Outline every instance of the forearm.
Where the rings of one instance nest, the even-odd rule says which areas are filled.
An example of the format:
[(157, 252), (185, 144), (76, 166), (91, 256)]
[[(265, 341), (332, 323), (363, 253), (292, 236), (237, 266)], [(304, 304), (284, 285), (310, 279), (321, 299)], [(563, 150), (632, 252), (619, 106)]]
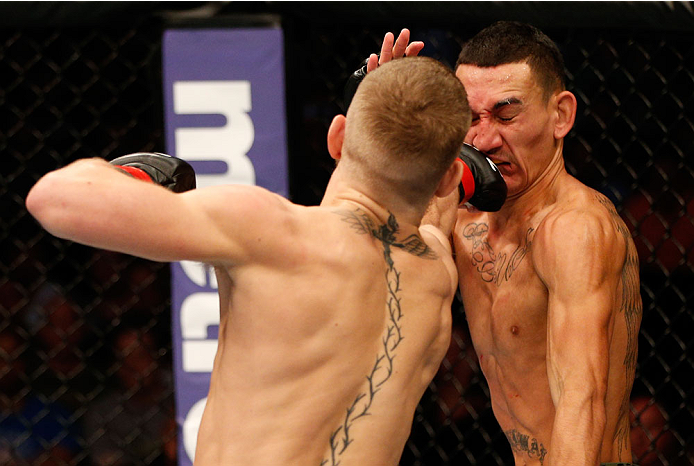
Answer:
[(443, 199), (434, 195), (425, 213), (421, 223), (423, 225), (432, 225), (439, 229), (448, 239), (451, 234), (457, 218), (458, 202), (458, 193), (455, 191)]
[(144, 196), (141, 190), (160, 189), (154, 185), (137, 180), (127, 175), (101, 159), (83, 159), (44, 175), (31, 189), (26, 199), (26, 206), (28, 210), (48, 232), (58, 237), (97, 247), (106, 247), (107, 243), (101, 243), (99, 238), (104, 238), (100, 231), (109, 228), (109, 224), (120, 222), (122, 218), (119, 214), (141, 204)]
[(550, 446), (547, 458), (546, 466), (570, 465), (581, 466), (598, 466), (606, 419), (604, 392), (595, 388), (587, 390), (583, 387), (572, 391), (565, 390), (558, 401), (557, 405)]

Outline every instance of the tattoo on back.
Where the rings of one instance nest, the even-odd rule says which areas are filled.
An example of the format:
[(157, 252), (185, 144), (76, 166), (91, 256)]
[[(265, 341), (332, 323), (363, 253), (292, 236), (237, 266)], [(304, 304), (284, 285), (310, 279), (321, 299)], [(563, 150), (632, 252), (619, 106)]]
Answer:
[(336, 213), (359, 234), (368, 234), (381, 242), (386, 266), (385, 276), (387, 288), (387, 302), (388, 322), (381, 349), (370, 372), (366, 377), (368, 387), (364, 392), (358, 393), (351, 405), (347, 409), (343, 422), (330, 436), (330, 457), (322, 460), (321, 465), (338, 466), (345, 451), (354, 440), (350, 430), (355, 421), (371, 414), (370, 410), (376, 394), (390, 378), (393, 372), (396, 350), (404, 338), (402, 331), (401, 320), (403, 316), (401, 305), (400, 273), (396, 268), (391, 253), (391, 248), (398, 248), (413, 255), (427, 259), (437, 259), (436, 255), (417, 234), (412, 234), (398, 241), (399, 226), (394, 215), (390, 214), (386, 224), (376, 225), (367, 214), (358, 209), (354, 211), (340, 211)]
[(489, 228), (488, 224), (484, 223), (469, 223), (463, 230), (463, 237), (472, 242), (471, 255), (471, 259), (473, 266), (475, 266), (483, 281), (500, 285), (505, 281), (509, 281), (513, 273), (519, 266), (529, 251), (532, 244), (531, 238), (534, 228), (529, 228), (527, 232), (523, 243), (519, 245), (509, 257), (506, 253), (495, 253), (493, 249), (487, 240), (487, 235)]
[(639, 286), (639, 265), (638, 254), (631, 238), (631, 234), (619, 215), (614, 206), (606, 197), (600, 194), (596, 194), (597, 199), (610, 213), (614, 228), (624, 239), (627, 246), (625, 262), (623, 266), (621, 279), (622, 291), (622, 298), (619, 313), (623, 313), (627, 330), (627, 345), (624, 363), (626, 370), (626, 387), (620, 408), (619, 419), (619, 424), (614, 437), (618, 444), (618, 452), (620, 461), (623, 453), (627, 453), (630, 432), (629, 415), (629, 400), (637, 363), (637, 349), (639, 328), (642, 315), (642, 304)]
[(515, 429), (504, 432), (511, 446), (512, 450), (516, 453), (526, 453), (530, 459), (539, 459), (541, 466), (547, 453), (547, 451), (542, 443), (526, 434), (523, 434)]

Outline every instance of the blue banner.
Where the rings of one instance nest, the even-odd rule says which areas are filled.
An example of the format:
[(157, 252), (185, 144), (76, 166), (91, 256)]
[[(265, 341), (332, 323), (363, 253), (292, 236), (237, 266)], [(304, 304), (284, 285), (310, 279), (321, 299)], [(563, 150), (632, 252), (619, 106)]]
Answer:
[[(167, 153), (189, 161), (196, 171), (198, 187), (225, 184), (257, 184), (286, 197), (288, 193), (283, 38), (280, 28), (255, 28), (251, 29), (186, 29), (165, 31), (163, 41), (163, 67), (166, 143)], [(192, 466), (198, 429), (206, 400), (213, 361), (216, 351), (219, 320), (219, 306), (216, 281), (211, 267), (196, 263), (183, 262), (172, 264), (172, 319), (176, 415), (179, 432), (179, 466)]]

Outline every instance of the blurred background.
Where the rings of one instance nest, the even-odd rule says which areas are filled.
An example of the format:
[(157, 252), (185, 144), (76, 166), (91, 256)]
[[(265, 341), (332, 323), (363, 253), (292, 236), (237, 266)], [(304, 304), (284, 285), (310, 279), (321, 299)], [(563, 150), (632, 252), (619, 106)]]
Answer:
[[(344, 81), (368, 54), (379, 49), (384, 33), (410, 27), (413, 39), (426, 41), (423, 53), (452, 66), (463, 41), (492, 22), (503, 18), (529, 22), (541, 28), (559, 44), (565, 58), (571, 88), (580, 102), (576, 124), (567, 141), (565, 153), (568, 170), (583, 182), (610, 197), (631, 230), (639, 252), (644, 313), (639, 342), (639, 361), (631, 402), (633, 459), (641, 465), (694, 465), (694, 407), (690, 401), (694, 384), (694, 314), (691, 304), (694, 281), (694, 12), (690, 2), (102, 2), (1, 2), (0, 11), (0, 465), (177, 465), (177, 446), (172, 369), (170, 266), (61, 241), (45, 233), (26, 211), (23, 198), (40, 175), (83, 157), (113, 158), (131, 152), (164, 150), (161, 43), (164, 29), (180, 27), (245, 27), (261, 22), (279, 22), (284, 34), (285, 50), (290, 199), (298, 204), (317, 205), (334, 165), (326, 150), (326, 130), (333, 116), (341, 111)], [(400, 465), (512, 465), (511, 451), (491, 412), (487, 387), (477, 365), (460, 304), (455, 303), (452, 344), (438, 374), (420, 403)]]

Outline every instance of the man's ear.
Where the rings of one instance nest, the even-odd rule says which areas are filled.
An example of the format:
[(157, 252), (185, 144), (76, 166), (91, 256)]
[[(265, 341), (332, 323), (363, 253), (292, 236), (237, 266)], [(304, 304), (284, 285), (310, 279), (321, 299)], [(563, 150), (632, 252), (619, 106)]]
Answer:
[(338, 161), (342, 158), (342, 148), (344, 141), (344, 137), (346, 118), (343, 114), (338, 114), (333, 119), (328, 131), (327, 140), (328, 150), (332, 158)]
[(452, 193), (454, 189), (457, 189), (462, 177), (464, 166), (462, 160), (457, 157), (453, 163), (446, 172), (440, 182), (435, 192), (435, 196), (442, 198), (446, 197)]
[(577, 102), (574, 94), (569, 91), (563, 91), (556, 95), (556, 104), (557, 118), (554, 129), (554, 135), (555, 139), (562, 139), (567, 135), (573, 126), (575, 119), (577, 108)]

